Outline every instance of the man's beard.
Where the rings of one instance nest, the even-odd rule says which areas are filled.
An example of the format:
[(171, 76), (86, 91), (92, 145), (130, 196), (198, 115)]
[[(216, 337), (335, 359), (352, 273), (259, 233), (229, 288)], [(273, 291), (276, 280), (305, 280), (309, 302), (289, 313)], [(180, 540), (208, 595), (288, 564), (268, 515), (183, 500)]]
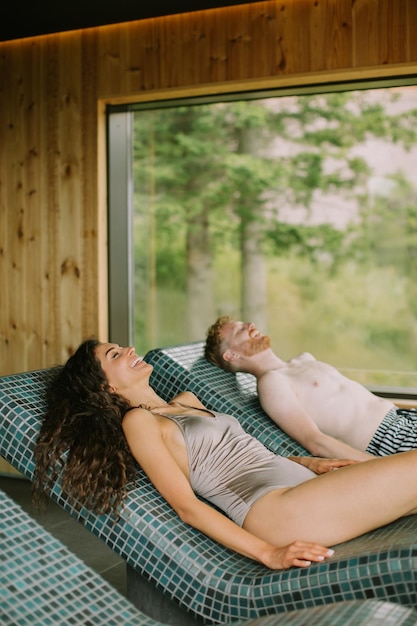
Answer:
[(241, 345), (240, 350), (244, 355), (249, 357), (269, 349), (271, 344), (269, 336), (265, 335), (261, 335), (261, 336), (250, 338)]

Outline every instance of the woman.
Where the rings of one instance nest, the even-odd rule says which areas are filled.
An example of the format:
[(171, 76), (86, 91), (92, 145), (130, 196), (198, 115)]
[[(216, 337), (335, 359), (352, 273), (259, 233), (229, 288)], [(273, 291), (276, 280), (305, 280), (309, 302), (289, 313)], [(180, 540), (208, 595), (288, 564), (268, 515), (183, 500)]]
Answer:
[[(184, 391), (168, 403), (160, 398), (148, 383), (153, 367), (135, 354), (134, 348), (90, 340), (83, 343), (59, 373), (48, 391), (48, 408), (35, 450), (36, 465), (34, 499), (37, 504), (63, 467), (62, 489), (87, 506), (101, 512), (116, 512), (126, 497), (126, 484), (135, 478), (135, 459), (160, 493), (184, 521), (229, 548), (274, 569), (296, 566), (303, 567), (322, 561), (334, 553), (326, 547), (360, 535), (403, 516), (417, 513), (417, 451), (361, 462), (316, 459), (309, 457), (285, 459), (269, 452), (255, 439), (243, 431), (235, 418), (206, 409), (192, 393)], [(229, 513), (227, 517), (197, 497), (196, 493)], [(60, 457), (68, 450), (65, 466)]]

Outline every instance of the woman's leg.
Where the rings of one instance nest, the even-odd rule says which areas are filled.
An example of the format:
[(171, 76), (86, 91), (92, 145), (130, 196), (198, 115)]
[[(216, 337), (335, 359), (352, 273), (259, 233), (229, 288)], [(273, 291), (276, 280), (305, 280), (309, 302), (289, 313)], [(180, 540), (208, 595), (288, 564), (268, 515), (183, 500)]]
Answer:
[(285, 545), (295, 540), (311, 541), (330, 546), (358, 536), (408, 514), (417, 513), (417, 450), (362, 462), (318, 476), (295, 487), (270, 492), (255, 502), (245, 519), (244, 528), (256, 535), (276, 545)]

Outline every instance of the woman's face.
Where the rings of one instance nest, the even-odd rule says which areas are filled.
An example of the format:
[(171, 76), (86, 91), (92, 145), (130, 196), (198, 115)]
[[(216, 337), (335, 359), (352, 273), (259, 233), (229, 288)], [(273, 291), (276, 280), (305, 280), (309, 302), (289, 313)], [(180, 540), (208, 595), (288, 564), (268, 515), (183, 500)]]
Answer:
[(128, 390), (134, 385), (137, 386), (139, 381), (148, 382), (153, 367), (136, 354), (134, 346), (123, 348), (117, 344), (109, 343), (100, 343), (96, 349), (96, 354), (110, 386), (116, 392), (122, 394)]

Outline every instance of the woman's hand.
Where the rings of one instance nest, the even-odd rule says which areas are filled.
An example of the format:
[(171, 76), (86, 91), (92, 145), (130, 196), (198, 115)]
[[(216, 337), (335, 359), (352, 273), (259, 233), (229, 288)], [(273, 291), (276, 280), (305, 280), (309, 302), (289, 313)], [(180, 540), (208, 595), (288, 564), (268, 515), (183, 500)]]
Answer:
[(346, 459), (331, 459), (316, 457), (288, 457), (292, 460), (306, 467), (312, 471), (317, 474), (323, 474), (340, 468), (346, 466), (357, 463), (362, 461)]
[(314, 562), (322, 562), (334, 554), (333, 550), (311, 542), (295, 541), (287, 546), (278, 548), (273, 545), (263, 560), (264, 564), (271, 569), (278, 570), (293, 567), (307, 567)]

